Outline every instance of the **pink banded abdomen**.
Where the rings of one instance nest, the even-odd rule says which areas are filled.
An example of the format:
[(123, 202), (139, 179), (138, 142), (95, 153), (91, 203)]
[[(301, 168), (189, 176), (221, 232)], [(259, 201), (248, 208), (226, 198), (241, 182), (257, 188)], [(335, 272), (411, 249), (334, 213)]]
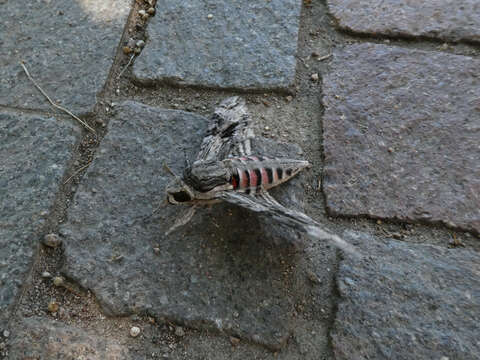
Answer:
[(231, 158), (227, 160), (232, 164), (233, 175), (230, 182), (234, 190), (248, 193), (255, 192), (262, 188), (267, 189), (274, 187), (286, 181), (295, 175), (304, 168), (309, 166), (308, 162), (299, 160), (283, 159), (271, 159), (261, 156), (250, 156), (248, 157)]

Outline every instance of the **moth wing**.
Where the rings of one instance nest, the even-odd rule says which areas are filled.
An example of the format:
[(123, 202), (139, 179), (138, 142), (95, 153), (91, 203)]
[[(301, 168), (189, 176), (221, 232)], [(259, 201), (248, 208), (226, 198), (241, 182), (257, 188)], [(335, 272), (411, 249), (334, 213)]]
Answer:
[(250, 210), (272, 218), (282, 224), (294, 229), (302, 232), (313, 238), (321, 240), (327, 240), (343, 250), (356, 256), (360, 256), (359, 252), (351, 245), (336, 235), (323, 230), (319, 223), (300, 211), (292, 210), (285, 207), (276, 201), (268, 192), (264, 191), (255, 196), (247, 195), (243, 193), (227, 191), (219, 194), (218, 197), (227, 202), (246, 208)]
[(218, 197), (227, 202), (246, 208), (250, 210), (270, 217), (283, 224), (303, 232), (307, 232), (307, 226), (315, 226), (317, 223), (312, 219), (306, 215), (298, 211), (288, 209), (276, 201), (271, 195), (264, 191), (254, 196), (238, 192), (227, 191), (219, 194)]
[(196, 159), (197, 161), (222, 160), (230, 156), (240, 156), (251, 155), (251, 139), (255, 136), (251, 124), (251, 120), (244, 99), (236, 96), (225, 99), (215, 110), (211, 117), (207, 134), (203, 140), (201, 147)]

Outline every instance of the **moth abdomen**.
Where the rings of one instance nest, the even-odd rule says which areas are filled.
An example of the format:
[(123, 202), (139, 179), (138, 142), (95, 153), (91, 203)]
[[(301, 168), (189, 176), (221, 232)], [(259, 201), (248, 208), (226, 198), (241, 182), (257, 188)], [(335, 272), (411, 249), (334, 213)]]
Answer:
[(244, 192), (248, 194), (256, 193), (262, 188), (267, 190), (280, 184), (287, 181), (303, 169), (311, 165), (306, 161), (290, 159), (276, 158), (269, 158), (262, 156), (243, 156), (243, 157), (224, 159), (225, 164), (231, 168), (232, 174), (230, 182), (234, 191)]

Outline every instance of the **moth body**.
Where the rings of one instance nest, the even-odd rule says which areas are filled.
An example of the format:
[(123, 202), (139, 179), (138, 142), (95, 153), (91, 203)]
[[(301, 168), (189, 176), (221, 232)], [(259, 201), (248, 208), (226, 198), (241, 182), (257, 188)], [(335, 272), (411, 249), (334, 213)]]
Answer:
[(287, 181), (305, 168), (310, 166), (307, 161), (281, 158), (275, 158), (273, 159), (261, 156), (250, 156), (246, 157), (232, 158), (222, 161), (230, 165), (232, 175), (230, 182), (234, 191), (243, 192), (247, 194), (254, 194), (262, 189), (267, 190)]
[(198, 202), (209, 203), (216, 198), (219, 193), (225, 191), (234, 191), (254, 195), (263, 190), (267, 190), (289, 180), (305, 168), (311, 166), (307, 161), (282, 158), (269, 158), (262, 156), (246, 156), (244, 157), (230, 158), (219, 161), (197, 161), (190, 167), (186, 169), (180, 185), (170, 186), (167, 190), (169, 201), (173, 203)]
[(194, 163), (186, 168), (182, 177), (177, 176), (166, 166), (167, 171), (175, 178), (166, 188), (168, 202), (172, 204), (192, 204), (183, 216), (176, 218), (174, 225), (165, 233), (167, 235), (190, 220), (199, 206), (224, 201), (242, 207), (271, 218), (282, 224), (303, 232), (314, 238), (329, 240), (344, 250), (357, 254), (352, 247), (336, 235), (324, 231), (318, 222), (299, 211), (286, 208), (274, 199), (267, 190), (287, 181), (310, 165), (307, 161), (284, 158), (270, 158), (252, 155), (252, 140), (255, 136), (250, 123), (250, 118), (244, 100), (238, 97), (231, 97), (223, 101), (215, 111), (210, 120), (210, 124)]

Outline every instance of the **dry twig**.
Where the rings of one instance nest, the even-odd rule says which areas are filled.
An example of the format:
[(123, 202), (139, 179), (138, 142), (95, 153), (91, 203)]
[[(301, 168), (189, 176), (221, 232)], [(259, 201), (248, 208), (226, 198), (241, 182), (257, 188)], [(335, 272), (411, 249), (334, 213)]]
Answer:
[(87, 164), (81, 167), (74, 172), (75, 173), (71, 175), (64, 183), (64, 185), (66, 184), (75, 176), (80, 172), (86, 168), (91, 164), (91, 162), (90, 160)]
[(327, 59), (332, 56), (332, 53), (329, 54), (318, 58), (317, 61), (322, 61), (326, 59)]
[(20, 64), (22, 67), (27, 76), (30, 80), (35, 86), (46, 98), (50, 103), (51, 105), (60, 110), (66, 113), (82, 124), (82, 125), (95, 134), (96, 134), (95, 130), (91, 127), (85, 122), (72, 113), (72, 112), (65, 108), (53, 102), (49, 96), (46, 93), (34, 80), (28, 71), (23, 61), (21, 61)]
[(117, 77), (118, 80), (123, 74), (129, 66), (130, 65), (132, 61), (135, 56), (135, 54), (133, 54), (130, 58), (126, 66), (125, 66)]

